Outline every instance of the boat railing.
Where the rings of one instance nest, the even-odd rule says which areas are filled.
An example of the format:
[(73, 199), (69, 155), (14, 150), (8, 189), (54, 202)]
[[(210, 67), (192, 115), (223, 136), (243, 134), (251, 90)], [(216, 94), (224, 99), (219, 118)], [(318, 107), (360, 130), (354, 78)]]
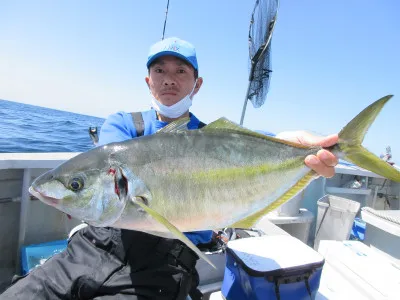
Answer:
[(5, 170), (19, 169), (23, 171), (22, 182), (22, 189), (19, 196), (15, 198), (4, 197), (4, 194), (0, 194), (0, 202), (19, 201), (21, 202), (20, 211), (19, 226), (17, 252), (17, 270), (19, 270), (19, 259), (21, 247), (23, 246), (25, 241), (27, 217), (28, 217), (31, 196), (28, 190), (34, 178), (38, 176), (47, 169), (51, 169), (56, 167), (62, 163), (79, 154), (80, 153), (72, 153), (0, 153), (0, 171)]

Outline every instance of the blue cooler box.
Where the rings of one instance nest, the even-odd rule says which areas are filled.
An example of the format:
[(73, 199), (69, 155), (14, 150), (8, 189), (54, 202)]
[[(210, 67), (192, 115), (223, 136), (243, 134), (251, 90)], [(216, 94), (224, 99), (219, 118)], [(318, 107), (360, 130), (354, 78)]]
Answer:
[(317, 252), (313, 249), (294, 237), (283, 235), (267, 236), (247, 238), (230, 241), (227, 248), (227, 259), (222, 287), (221, 291), (224, 297), (229, 300), (244, 299), (277, 299), (281, 300), (288, 299), (315, 299), (319, 287), (322, 270), (324, 263), (324, 258)]
[(355, 218), (354, 221), (351, 232), (350, 236), (350, 240), (358, 240), (363, 241), (365, 237), (366, 222), (364, 221), (360, 218)]
[(45, 243), (29, 245), (21, 248), (21, 266), (22, 270), (21, 271), (22, 275), (28, 274), (30, 270), (37, 266), (42, 264), (49, 258), (56, 254), (61, 252), (66, 249), (67, 245), (67, 240), (56, 240), (58, 241), (53, 241)]

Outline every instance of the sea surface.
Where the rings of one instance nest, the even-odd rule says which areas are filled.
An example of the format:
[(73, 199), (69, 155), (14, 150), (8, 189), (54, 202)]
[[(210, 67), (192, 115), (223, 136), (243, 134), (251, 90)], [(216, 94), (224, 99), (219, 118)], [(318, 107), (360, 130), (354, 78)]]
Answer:
[(0, 100), (0, 153), (12, 153), (53, 152), (83, 152), (95, 147), (89, 135), (89, 127), (98, 127), (98, 133), (105, 119), (52, 109), (10, 101)]

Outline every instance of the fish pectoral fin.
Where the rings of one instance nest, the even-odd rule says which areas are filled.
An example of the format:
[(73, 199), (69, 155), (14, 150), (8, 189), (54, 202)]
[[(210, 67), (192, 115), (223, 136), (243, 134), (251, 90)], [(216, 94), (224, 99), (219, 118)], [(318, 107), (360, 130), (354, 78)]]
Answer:
[(140, 197), (138, 198), (134, 197), (136, 198), (132, 198), (132, 202), (137, 205), (157, 221), (166, 227), (175, 237), (181, 241), (196, 253), (199, 257), (203, 259), (208, 263), (214, 268), (216, 269), (216, 267), (204, 253), (199, 250), (197, 246), (192, 243), (184, 234), (164, 217), (160, 214), (146, 205), (141, 199)]
[(157, 131), (157, 133), (176, 132), (188, 130), (187, 125), (190, 121), (190, 119), (189, 117), (185, 117), (174, 121), (170, 123), (164, 127)]

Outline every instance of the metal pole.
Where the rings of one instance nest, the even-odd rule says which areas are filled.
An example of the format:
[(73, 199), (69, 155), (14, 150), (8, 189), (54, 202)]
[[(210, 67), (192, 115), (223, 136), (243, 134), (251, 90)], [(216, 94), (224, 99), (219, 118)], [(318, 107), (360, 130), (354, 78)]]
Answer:
[(17, 274), (20, 274), (21, 268), (21, 248), (25, 242), (26, 226), (27, 217), (29, 209), (30, 203), (30, 195), (28, 190), (31, 183), (31, 169), (24, 169), (22, 188), (21, 199), (20, 216), (19, 229), (17, 257), (16, 266), (16, 270)]
[(240, 121), (240, 125), (243, 125), (244, 118), (246, 110), (248, 99), (251, 83), (251, 81), (249, 81), (248, 88), (246, 93), (246, 97), (244, 103), (241, 117)]
[(376, 186), (374, 191), (374, 195), (372, 201), (371, 207), (374, 209), (375, 209), (376, 200), (379, 187), (377, 186)]
[[(247, 103), (249, 99), (250, 87), (252, 82), (254, 78), (254, 74), (255, 68), (260, 58), (264, 55), (267, 50), (269, 45), (272, 38), (272, 34), (276, 23), (277, 16), (279, 4), (279, 0), (276, 0), (277, 9), (276, 10), (275, 15), (269, 23), (268, 25), (269, 29), (269, 34), (265, 42), (261, 45), (257, 51), (251, 59), (251, 64), (252, 64), (250, 73), (249, 78), (249, 83), (243, 108), (241, 117), (240, 121), (240, 125), (243, 125), (244, 118), (247, 106)], [(253, 11), (253, 15), (256, 7), (259, 3), (257, 0)], [(250, 33), (251, 27), (250, 25), (249, 33), (249, 37), (250, 37)], [(253, 21), (253, 16), (252, 18)]]

